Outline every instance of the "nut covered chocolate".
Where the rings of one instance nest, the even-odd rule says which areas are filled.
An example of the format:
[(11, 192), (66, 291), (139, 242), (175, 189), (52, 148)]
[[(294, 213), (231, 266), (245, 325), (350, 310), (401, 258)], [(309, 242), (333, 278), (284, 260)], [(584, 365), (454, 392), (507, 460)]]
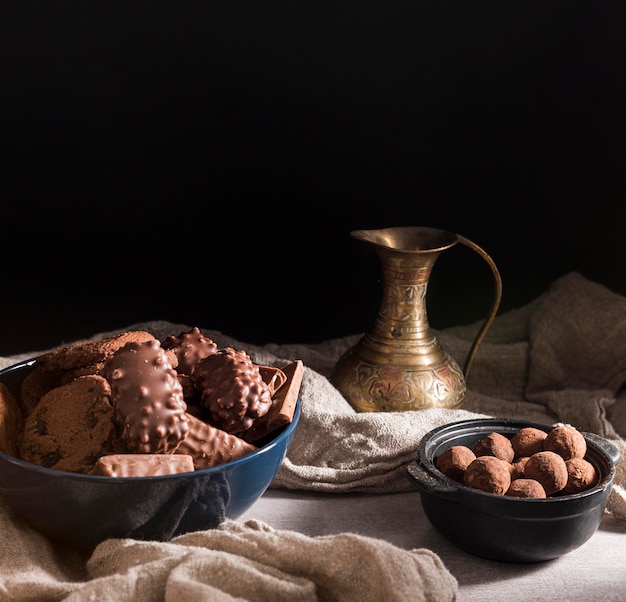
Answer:
[(193, 327), (191, 330), (179, 333), (177, 336), (171, 335), (165, 338), (163, 342), (163, 348), (172, 351), (178, 359), (177, 371), (179, 375), (191, 375), (197, 363), (202, 359), (210, 355), (217, 353), (218, 347), (214, 341), (207, 337), (205, 337), (197, 327)]
[(188, 435), (189, 427), (182, 387), (178, 380), (177, 375), (159, 341), (154, 340), (143, 343), (129, 343), (115, 353), (105, 364), (104, 374), (111, 385), (111, 402), (114, 408), (116, 418), (121, 427), (121, 436), (130, 451), (140, 453), (166, 453), (173, 450)]
[(245, 351), (228, 347), (199, 361), (194, 371), (193, 378), (195, 386), (201, 393), (201, 402), (209, 411), (213, 424), (230, 434), (239, 434), (252, 427), (254, 421), (267, 413), (272, 405), (272, 399), (268, 386), (263, 380), (258, 368)]

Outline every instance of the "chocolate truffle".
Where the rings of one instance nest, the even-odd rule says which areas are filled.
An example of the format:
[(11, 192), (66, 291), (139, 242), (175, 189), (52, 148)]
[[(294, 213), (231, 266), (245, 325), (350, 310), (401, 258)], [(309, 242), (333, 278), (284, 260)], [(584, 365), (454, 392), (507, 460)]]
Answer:
[(567, 495), (581, 492), (593, 486), (597, 480), (597, 476), (595, 468), (590, 462), (582, 458), (572, 458), (565, 461), (568, 474), (567, 485), (563, 488), (562, 493)]
[(562, 425), (555, 426), (548, 434), (544, 442), (544, 450), (552, 451), (558, 454), (565, 460), (572, 458), (583, 458), (586, 453), (586, 441), (582, 434), (570, 425)]
[(506, 496), (524, 498), (547, 498), (546, 493), (542, 485), (537, 481), (533, 479), (521, 478), (513, 480), (509, 488), (506, 493)]
[(500, 495), (504, 495), (510, 486), (511, 480), (511, 475), (508, 463), (494, 456), (486, 455), (478, 457), (469, 464), (465, 471), (464, 478), (464, 485), (490, 493)]
[(547, 433), (540, 429), (532, 427), (523, 427), (511, 439), (511, 443), (515, 453), (516, 457), (530, 456), (544, 449), (544, 441), (547, 437)]
[(535, 479), (542, 485), (547, 496), (551, 495), (563, 489), (567, 483), (568, 479), (568, 473), (565, 461), (561, 456), (552, 451), (543, 451), (533, 454), (528, 460), (524, 468), (524, 472), (525, 478)]
[(524, 456), (519, 458), (512, 463), (512, 479), (524, 478), (524, 468), (530, 456)]
[(435, 462), (435, 467), (448, 477), (462, 484), (463, 484), (465, 471), (471, 462), (477, 458), (472, 450), (466, 446), (462, 445), (457, 445), (447, 449), (438, 456)]
[(488, 455), (489, 456), (494, 456), (506, 462), (512, 462), (515, 455), (511, 442), (507, 437), (497, 432), (493, 432), (480, 439), (475, 445), (473, 451), (477, 457)]

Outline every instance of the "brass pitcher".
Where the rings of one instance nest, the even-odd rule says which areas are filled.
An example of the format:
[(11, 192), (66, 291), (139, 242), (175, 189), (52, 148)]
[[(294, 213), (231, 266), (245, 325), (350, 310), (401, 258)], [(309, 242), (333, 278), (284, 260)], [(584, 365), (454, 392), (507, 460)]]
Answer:
[[(331, 381), (357, 411), (398, 411), (440, 408), (454, 409), (460, 407), (466, 394), (466, 383), (474, 357), (499, 308), (502, 292), (502, 282), (496, 265), (485, 251), (467, 238), (449, 231), (425, 227), (395, 227), (375, 230), (356, 230), (349, 233), (353, 238), (373, 244), (382, 264), (383, 281), (382, 300), (373, 328), (352, 348), (339, 359), (331, 375)], [(452, 247), (460, 242), (476, 252), (489, 264), (495, 280), (495, 294), (491, 308), (472, 344), (462, 371), (458, 364), (441, 346), (429, 325), (426, 308), (426, 293), (431, 272), (436, 260), (443, 251)]]

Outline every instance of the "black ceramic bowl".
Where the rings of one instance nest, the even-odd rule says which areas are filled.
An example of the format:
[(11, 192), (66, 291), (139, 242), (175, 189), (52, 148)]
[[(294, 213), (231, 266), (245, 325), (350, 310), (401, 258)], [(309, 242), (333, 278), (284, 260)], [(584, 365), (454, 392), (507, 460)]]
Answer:
[(595, 434), (583, 433), (587, 444), (586, 459), (594, 465), (599, 476), (595, 486), (578, 494), (556, 496), (543, 499), (518, 498), (493, 494), (465, 486), (447, 477), (435, 467), (436, 458), (447, 449), (455, 445), (464, 445), (473, 448), (477, 441), (493, 431), (511, 438), (521, 428), (529, 426), (549, 432), (554, 426), (512, 419), (477, 419), (448, 424), (433, 430), (422, 439), (416, 459), (407, 467), (407, 476), (419, 491), (424, 512), (434, 527), (458, 548), (477, 556), (507, 562), (539, 562), (556, 558), (581, 546), (595, 533), (602, 519), (615, 476), (620, 453), (616, 446)]
[[(293, 421), (256, 451), (239, 459), (211, 468), (173, 475), (123, 478), (87, 475), (46, 468), (29, 463), (0, 452), (0, 494), (14, 512), (36, 529), (52, 539), (73, 547), (89, 550), (105, 539), (113, 537), (127, 537), (136, 539), (165, 541), (183, 533), (216, 527), (226, 519), (237, 519), (265, 492), (281, 464), (291, 443), (300, 415), (300, 402), (299, 398)], [(36, 360), (28, 360), (0, 371), (0, 379), (18, 400), (21, 381), (32, 370)]]

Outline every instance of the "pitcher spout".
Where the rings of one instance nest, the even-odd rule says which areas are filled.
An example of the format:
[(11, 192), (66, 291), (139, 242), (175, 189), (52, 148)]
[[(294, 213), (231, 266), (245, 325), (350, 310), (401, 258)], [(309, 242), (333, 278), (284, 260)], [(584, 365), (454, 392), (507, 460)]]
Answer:
[(367, 229), (354, 230), (349, 234), (355, 239), (370, 243), (378, 247), (405, 253), (425, 253), (440, 252), (454, 246), (459, 240), (459, 236), (452, 232), (436, 228), (426, 227), (391, 227), (389, 228), (365, 230)]

